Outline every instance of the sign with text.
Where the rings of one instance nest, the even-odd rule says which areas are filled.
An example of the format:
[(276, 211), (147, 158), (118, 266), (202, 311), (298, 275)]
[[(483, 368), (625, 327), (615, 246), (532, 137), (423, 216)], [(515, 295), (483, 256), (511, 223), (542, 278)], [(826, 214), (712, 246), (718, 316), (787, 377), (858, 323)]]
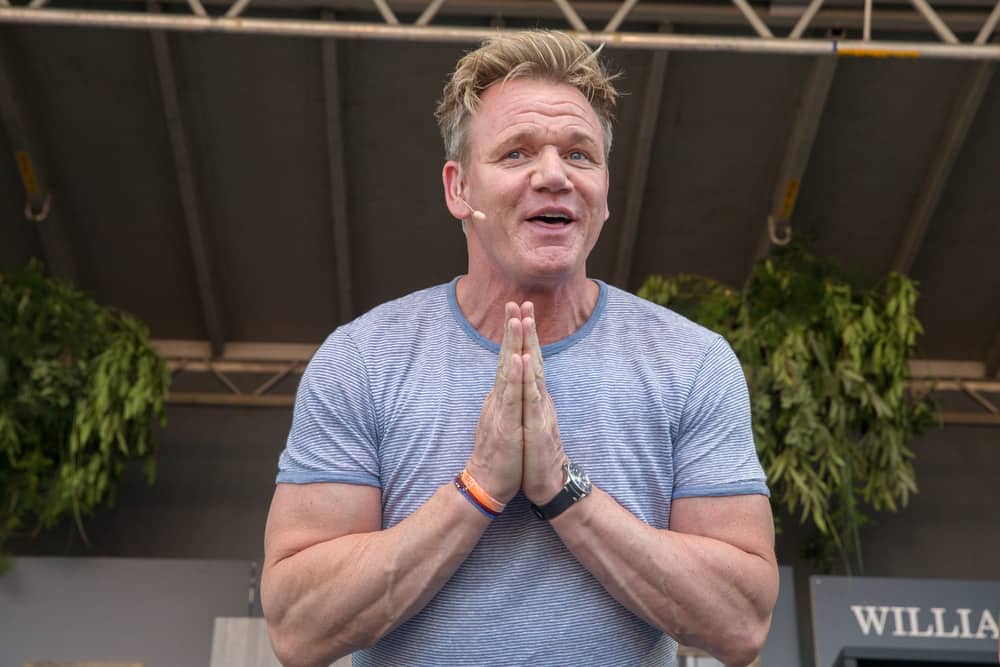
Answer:
[(998, 611), (1000, 607), (1000, 582), (978, 581), (815, 576), (810, 579), (816, 667), (831, 667), (843, 647), (878, 647), (916, 649), (932, 654), (935, 650), (981, 652), (996, 649), (998, 638)]

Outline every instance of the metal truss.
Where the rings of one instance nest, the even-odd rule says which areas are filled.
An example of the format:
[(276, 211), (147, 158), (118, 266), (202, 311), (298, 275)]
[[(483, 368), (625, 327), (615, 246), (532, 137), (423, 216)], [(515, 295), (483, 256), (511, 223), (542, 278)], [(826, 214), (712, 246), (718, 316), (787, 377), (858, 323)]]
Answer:
[[(167, 402), (171, 404), (189, 405), (272, 407), (286, 408), (293, 406), (294, 394), (277, 390), (282, 380), (290, 376), (301, 376), (317, 347), (311, 345), (252, 343), (225, 343), (221, 355), (213, 354), (212, 343), (208, 341), (153, 340), (152, 344), (167, 365), (173, 377), (196, 374), (213, 377), (217, 382), (216, 391), (171, 391)], [(246, 378), (255, 378), (248, 389)]]
[(981, 362), (966, 362), (919, 360), (910, 363), (911, 377), (909, 384), (910, 391), (919, 396), (930, 395), (942, 397), (946, 394), (962, 394), (976, 402), (982, 409), (981, 411), (943, 412), (941, 416), (944, 424), (985, 425), (1000, 426), (1000, 379), (994, 375), (987, 375), (987, 367)]
[[(628, 49), (731, 52), (823, 56), (923, 58), (1000, 61), (1000, 45), (990, 41), (1000, 22), (1000, 0), (970, 0), (973, 9), (938, 11), (925, 0), (908, 0), (910, 7), (894, 2), (875, 11), (871, 0), (865, 0), (862, 10), (837, 0), (780, 0), (752, 5), (746, 0), (732, 0), (730, 4), (621, 1), (515, 0), (392, 0), (392, 7), (387, 0), (171, 0), (161, 3), (171, 11), (158, 12), (147, 3), (123, 0), (105, 2), (112, 10), (79, 9), (81, 3), (56, 0), (0, 0), (0, 23), (315, 37), (456, 43), (474, 43), (496, 34), (507, 19), (529, 19), (558, 28), (568, 28), (590, 43)], [(937, 38), (918, 41), (872, 38), (873, 29), (884, 35), (916, 32)], [(844, 30), (850, 38), (803, 38), (809, 28)], [(696, 34), (657, 31), (661, 24), (696, 28)], [(755, 36), (733, 36), (734, 28), (749, 28)], [(716, 28), (719, 34), (706, 34), (705, 26)]]
[[(231, 343), (226, 345), (221, 358), (212, 358), (211, 343), (206, 341), (175, 341), (159, 340), (152, 343), (175, 376), (194, 373), (213, 376), (217, 382), (217, 391), (203, 392), (172, 391), (168, 399), (170, 404), (181, 405), (266, 407), (290, 408), (294, 402), (294, 394), (289, 383), (282, 383), (287, 377), (300, 377), (317, 347), (312, 345), (253, 343)], [(910, 391), (919, 396), (933, 395), (942, 398), (949, 393), (960, 393), (972, 399), (981, 407), (982, 411), (945, 411), (940, 414), (943, 424), (1000, 426), (1000, 378), (986, 378), (984, 364), (977, 362), (917, 360), (910, 363), (911, 378), (909, 385)], [(245, 378), (255, 378), (248, 384)]]

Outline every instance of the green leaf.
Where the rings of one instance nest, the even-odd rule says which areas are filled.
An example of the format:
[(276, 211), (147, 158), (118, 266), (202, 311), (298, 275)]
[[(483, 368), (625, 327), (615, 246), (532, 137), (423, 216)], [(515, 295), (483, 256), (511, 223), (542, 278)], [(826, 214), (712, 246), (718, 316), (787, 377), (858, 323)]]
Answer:
[(131, 316), (95, 302), (88, 296), (44, 275), (41, 264), (33, 260), (27, 267), (0, 274), (0, 557), (6, 540), (15, 534), (32, 535), (66, 517), (72, 517), (83, 531), (83, 518), (110, 497), (128, 463), (136, 461), (148, 472), (155, 468), (155, 447), (150, 439), (153, 422), (164, 419), (163, 404), (169, 385), (169, 372), (148, 343), (146, 328)]
[(879, 286), (869, 287), (829, 262), (795, 245), (777, 250), (757, 264), (740, 292), (709, 278), (689, 275), (648, 277), (638, 295), (671, 308), (726, 336), (740, 360), (748, 380), (757, 450), (768, 477), (774, 505), (801, 516), (822, 539), (809, 542), (818, 562), (831, 563), (838, 557), (845, 572), (862, 572), (858, 527), (868, 522), (867, 512), (900, 509), (917, 489), (908, 441), (935, 422), (936, 407), (925, 399), (917, 400), (905, 392), (909, 360), (923, 327), (916, 317), (917, 288), (909, 278), (893, 272)]

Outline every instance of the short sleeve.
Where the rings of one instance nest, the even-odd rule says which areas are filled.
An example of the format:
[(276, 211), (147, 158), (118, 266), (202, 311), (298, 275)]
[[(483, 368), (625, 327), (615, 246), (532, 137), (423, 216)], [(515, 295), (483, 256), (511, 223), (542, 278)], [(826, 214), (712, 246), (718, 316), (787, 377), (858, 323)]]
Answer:
[(292, 422), (286, 446), (279, 459), (277, 483), (342, 482), (380, 487), (376, 417), (365, 366), (356, 345), (344, 328), (339, 328), (329, 336), (313, 357), (303, 375), (297, 391)]
[(724, 339), (718, 336), (705, 354), (682, 411), (674, 454), (675, 472), (674, 498), (702, 496), (723, 496), (749, 494), (769, 495), (765, 474), (758, 459), (753, 438), (750, 403), (745, 376), (737, 357)]

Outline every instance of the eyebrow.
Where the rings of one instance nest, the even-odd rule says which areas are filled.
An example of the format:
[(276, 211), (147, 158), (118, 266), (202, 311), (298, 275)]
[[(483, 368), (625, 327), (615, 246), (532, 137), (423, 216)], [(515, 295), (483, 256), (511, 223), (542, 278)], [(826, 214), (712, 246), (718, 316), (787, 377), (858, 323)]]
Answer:
[[(588, 133), (578, 130), (574, 130), (564, 136), (560, 135), (560, 140), (565, 140), (572, 144), (582, 144), (587, 146), (598, 152), (600, 151), (600, 144)], [(530, 140), (534, 137), (534, 133), (527, 131), (518, 131), (497, 141), (497, 148), (505, 147), (514, 143), (521, 143)]]

